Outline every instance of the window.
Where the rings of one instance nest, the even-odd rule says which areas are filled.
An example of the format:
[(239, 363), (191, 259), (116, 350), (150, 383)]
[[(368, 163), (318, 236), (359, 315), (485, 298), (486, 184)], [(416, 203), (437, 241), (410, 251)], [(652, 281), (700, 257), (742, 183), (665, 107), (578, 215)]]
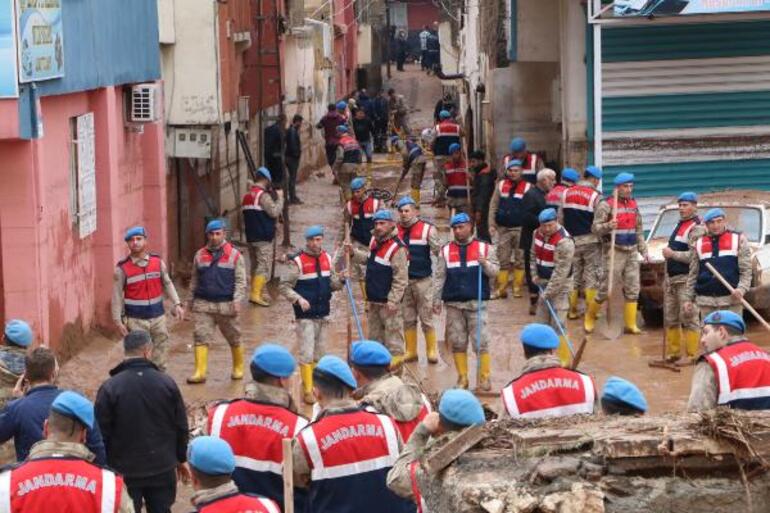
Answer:
[(95, 172), (94, 119), (93, 112), (70, 119), (70, 189), (69, 198), (71, 219), (81, 239), (85, 238), (96, 230), (96, 195)]

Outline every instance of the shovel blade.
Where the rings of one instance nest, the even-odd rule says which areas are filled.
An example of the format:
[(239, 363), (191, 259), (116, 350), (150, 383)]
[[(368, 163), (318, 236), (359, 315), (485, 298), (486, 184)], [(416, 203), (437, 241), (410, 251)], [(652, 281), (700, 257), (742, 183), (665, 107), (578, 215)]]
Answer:
[(620, 273), (616, 272), (613, 280), (615, 285), (606, 302), (605, 316), (600, 317), (597, 321), (597, 328), (602, 335), (609, 340), (616, 340), (623, 334), (624, 328), (624, 320), (623, 316), (625, 305), (625, 299), (623, 293)]

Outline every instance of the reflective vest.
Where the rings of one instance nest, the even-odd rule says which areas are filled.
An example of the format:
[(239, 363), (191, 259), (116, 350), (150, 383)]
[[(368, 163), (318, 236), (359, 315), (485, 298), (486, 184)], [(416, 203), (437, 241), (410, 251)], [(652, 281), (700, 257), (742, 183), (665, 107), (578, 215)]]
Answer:
[(294, 290), (310, 303), (309, 311), (303, 311), (297, 303), (293, 305), (295, 317), (299, 319), (314, 319), (326, 317), (330, 311), (330, 301), (332, 296), (331, 285), (331, 257), (323, 250), (317, 257), (302, 251), (292, 259), (300, 271)]
[(447, 196), (457, 198), (467, 198), (467, 193), (469, 185), (469, 175), (466, 168), (466, 163), (462, 160), (459, 161), (449, 160), (444, 163), (447, 187)]
[(761, 348), (747, 341), (743, 340), (728, 345), (714, 352), (704, 355), (716, 377), (718, 391), (717, 400), (718, 405), (727, 405), (732, 408), (748, 410), (770, 409), (770, 354)]
[(373, 236), (370, 242), (370, 254), (367, 263), (365, 275), (366, 294), (368, 302), (382, 303), (386, 303), (391, 288), (393, 275), (392, 259), (400, 247), (404, 247), (403, 242), (396, 237), (392, 237), (379, 244)]
[(558, 243), (562, 240), (570, 237), (569, 233), (562, 227), (548, 238), (548, 240), (545, 240), (539, 228), (535, 232), (534, 240), (535, 258), (538, 277), (545, 280), (549, 280), (555, 267), (555, 253)]
[(455, 143), (460, 144), (461, 140), (460, 136), (461, 130), (460, 125), (450, 120), (444, 120), (435, 126), (434, 155), (439, 156), (449, 156), (449, 146)]
[(257, 496), (239, 493), (235, 493), (230, 495), (218, 498), (206, 503), (196, 505), (196, 511), (199, 513), (281, 513), (281, 507), (272, 500)]
[(741, 235), (737, 232), (726, 230), (720, 235), (714, 236), (707, 233), (696, 241), (695, 248), (699, 261), (699, 269), (695, 286), (695, 291), (697, 295), (714, 297), (731, 295), (729, 291), (706, 267), (705, 263), (710, 263), (725, 279), (733, 287), (737, 287), (740, 279), (738, 260), (738, 253)]
[(354, 199), (348, 200), (346, 208), (352, 220), (351, 227), (351, 237), (355, 240), (364, 245), (368, 245), (371, 239), (374, 226), (373, 215), (380, 207), (380, 200), (374, 198), (370, 196), (364, 199), (363, 203), (360, 203)]
[(248, 242), (272, 241), (275, 235), (276, 220), (269, 215), (260, 205), (261, 196), (266, 193), (265, 189), (258, 186), (253, 186), (251, 190), (243, 197), (241, 209), (244, 221), (244, 225), (246, 236)]
[(126, 317), (145, 319), (158, 317), (164, 314), (163, 297), (163, 283), (161, 277), (162, 262), (159, 256), (150, 253), (146, 267), (142, 267), (134, 263), (129, 256), (122, 260), (118, 264), (125, 276), (124, 291), (124, 309)]
[(361, 147), (356, 139), (350, 135), (345, 135), (340, 138), (339, 143), (343, 150), (343, 163), (351, 163), (358, 164), (362, 163)]
[(414, 500), (417, 507), (417, 513), (428, 513), (427, 506), (420, 491), (417, 476), (417, 470), (420, 464), (420, 460), (414, 460), (409, 466), (409, 474)]
[(404, 443), (408, 442), (411, 435), (419, 424), (432, 410), (429, 400), (422, 394), (420, 394), (422, 405), (418, 415), (410, 421), (399, 421), (394, 419), (395, 424), (401, 435), (402, 440)]
[(399, 456), (398, 432), (395, 423), (390, 417), (358, 409), (351, 409), (337, 413), (328, 413), (301, 431), (297, 439), (309, 464), (311, 479), (309, 487), (309, 513), (384, 513), (414, 511), (414, 504), (397, 496), (386, 487), (387, 473)]
[[(536, 179), (538, 159), (537, 154), (526, 152), (525, 158), (521, 159), (522, 163), (522, 175), (523, 179), (532, 184), (536, 184)], [(506, 154), (503, 159), (503, 170), (507, 169), (508, 162), (514, 158), (511, 154)]]
[(490, 294), (489, 279), (480, 268), (479, 255), (487, 258), (490, 250), (490, 245), (475, 239), (465, 246), (453, 241), (447, 244), (442, 249), (442, 255), (446, 263), (446, 277), (442, 293), (442, 301), (460, 302), (478, 299), (478, 286), (479, 274), (481, 270), (482, 300), (489, 300)]
[(418, 279), (427, 277), (432, 274), (432, 266), (429, 239), (430, 230), (432, 229), (432, 224), (419, 220), (408, 228), (398, 225), (399, 237), (404, 243), (408, 249), (409, 253), (409, 279)]
[(575, 237), (590, 234), (594, 219), (595, 207), (599, 198), (600, 193), (592, 187), (584, 185), (576, 185), (568, 188), (565, 192), (562, 206), (563, 212), (564, 228)]
[[(208, 412), (208, 432), (213, 436), (227, 441), (235, 455), (236, 468), (233, 474), (233, 480), (242, 492), (258, 494), (283, 504), (282, 456), (282, 439), (295, 437), (308, 423), (306, 419), (281, 406), (244, 399), (237, 399), (232, 401), (222, 402)], [(295, 494), (295, 498), (306, 501), (305, 493)]]
[(589, 414), (593, 413), (596, 394), (594, 384), (591, 377), (576, 371), (556, 366), (525, 373), (504, 387), (502, 394), (503, 402), (508, 413), (512, 418), (522, 418), (527, 419), (536, 418), (566, 416), (576, 414)]
[(558, 211), (562, 205), (564, 192), (568, 189), (564, 184), (556, 184), (546, 195), (546, 202), (548, 207), (556, 209), (558, 213)]
[[(636, 228), (637, 224), (638, 208), (636, 200), (619, 198), (619, 203), (617, 209), (617, 222), (615, 246), (632, 246), (637, 244), (637, 237)], [(614, 209), (614, 197), (609, 197), (608, 202), (611, 209)]]
[[(701, 224), (701, 220), (697, 216), (692, 218), (684, 220), (680, 220), (673, 231), (669, 239), (668, 245), (673, 251), (682, 252), (689, 250), (689, 237), (694, 227)], [(666, 269), (669, 276), (674, 276), (689, 274), (689, 264), (677, 261), (673, 259), (666, 259)]]
[(225, 302), (234, 300), (235, 284), (235, 268), (241, 253), (226, 241), (220, 248), (213, 253), (208, 247), (201, 248), (196, 254), (194, 259), (198, 280), (197, 286), (194, 292), (194, 297), (212, 302)]
[(45, 513), (49, 512), (74, 513), (115, 513), (119, 511), (122, 491), (124, 484), (122, 478), (111, 471), (92, 464), (84, 460), (71, 457), (54, 457), (29, 460), (11, 469), (0, 474), (0, 511), (7, 513)]
[(512, 227), (521, 227), (523, 213), (521, 209), (521, 202), (524, 195), (532, 186), (529, 182), (522, 180), (515, 182), (506, 177), (497, 184), (499, 195), (499, 201), (498, 208), (495, 214), (495, 223), (500, 226), (511, 228)]

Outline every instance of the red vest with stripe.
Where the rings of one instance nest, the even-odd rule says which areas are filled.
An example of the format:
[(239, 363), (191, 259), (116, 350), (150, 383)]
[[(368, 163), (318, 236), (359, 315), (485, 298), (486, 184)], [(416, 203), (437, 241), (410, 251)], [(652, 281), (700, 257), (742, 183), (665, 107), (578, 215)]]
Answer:
[(368, 245), (371, 239), (374, 226), (373, 216), (380, 206), (380, 200), (374, 198), (369, 195), (361, 204), (353, 198), (347, 202), (347, 210), (352, 220), (351, 227), (351, 237), (355, 240), (364, 245)]
[(366, 292), (368, 301), (378, 303), (386, 303), (391, 288), (393, 275), (392, 263), (392, 259), (398, 250), (404, 246), (402, 241), (396, 237), (392, 237), (379, 244), (373, 236), (370, 242), (370, 255), (367, 262), (365, 277)]
[(447, 196), (457, 198), (467, 198), (467, 193), (469, 185), (469, 175), (466, 168), (466, 164), (464, 160), (455, 161), (450, 159), (444, 163), (447, 187)]
[(565, 192), (562, 206), (563, 212), (564, 226), (567, 231), (575, 237), (590, 234), (594, 218), (595, 208), (600, 195), (598, 191), (591, 187), (583, 185), (576, 185), (568, 188)]
[[(689, 237), (694, 227), (701, 224), (700, 218), (696, 217), (679, 221), (669, 238), (668, 247), (674, 251), (683, 252), (689, 250)], [(675, 276), (689, 274), (689, 264), (677, 261), (673, 259), (666, 259), (666, 269), (669, 276)]]
[(502, 397), (506, 410), (511, 417), (528, 419), (532, 418), (555, 417), (577, 414), (593, 414), (595, 399), (595, 387), (591, 377), (576, 371), (555, 366), (526, 373), (515, 379), (502, 390)]
[(560, 228), (546, 240), (543, 236), (540, 229), (535, 230), (534, 241), (535, 257), (538, 277), (546, 280), (550, 279), (555, 267), (555, 251), (558, 244), (562, 239), (569, 238), (569, 235), (564, 228)]
[(146, 319), (158, 317), (164, 314), (163, 299), (163, 283), (161, 277), (162, 266), (160, 257), (150, 253), (147, 267), (142, 267), (134, 263), (128, 256), (118, 264), (125, 276), (124, 295), (124, 310), (127, 317)]
[(732, 343), (716, 351), (703, 356), (711, 367), (716, 377), (718, 390), (717, 403), (721, 405), (727, 405), (733, 408), (750, 410), (763, 409), (770, 409), (770, 354), (761, 348), (745, 340)]
[(304, 298), (311, 305), (307, 311), (303, 311), (299, 305), (295, 303), (293, 307), (296, 318), (301, 319), (305, 318), (316, 319), (328, 316), (330, 312), (330, 301), (332, 296), (331, 283), (331, 275), (332, 263), (329, 254), (322, 250), (320, 254), (316, 256), (302, 251), (292, 259), (298, 268), (299, 274), (294, 290)]
[(422, 496), (417, 478), (417, 470), (420, 464), (419, 460), (415, 460), (409, 465), (410, 479), (414, 501), (417, 507), (417, 513), (428, 513), (427, 506)]
[[(638, 211), (638, 206), (636, 200), (632, 198), (628, 199), (619, 198), (617, 209), (617, 224), (615, 245), (620, 246), (632, 246), (638, 243), (636, 231)], [(611, 209), (614, 209), (614, 197), (610, 197), (607, 201)]]
[(557, 211), (561, 208), (564, 194), (567, 189), (565, 185), (561, 184), (557, 184), (546, 194), (546, 202), (548, 206), (557, 210)]
[(435, 126), (434, 154), (438, 156), (449, 156), (449, 146), (454, 143), (460, 144), (460, 136), (461, 130), (460, 125), (450, 120), (444, 120)]
[(0, 510), (6, 511), (2, 503), (10, 504), (10, 513), (115, 513), (119, 511), (122, 491), (124, 484), (122, 478), (111, 471), (76, 458), (45, 458), (30, 460), (0, 475)]
[(261, 198), (267, 191), (261, 187), (254, 185), (248, 193), (243, 196), (242, 201), (241, 209), (244, 221), (244, 229), (246, 236), (248, 242), (263, 242), (272, 241), (275, 235), (276, 219), (272, 218), (260, 205)]
[(399, 237), (407, 247), (409, 252), (409, 279), (418, 279), (430, 276), (432, 273), (431, 250), (429, 242), (429, 236), (432, 225), (419, 219), (411, 227), (407, 228), (398, 224)]
[(196, 510), (199, 513), (281, 513), (281, 507), (275, 502), (269, 499), (251, 495), (238, 493), (231, 495), (222, 497), (206, 503), (197, 505)]
[(362, 161), (361, 148), (357, 140), (350, 135), (345, 135), (340, 138), (339, 143), (343, 150), (343, 163), (351, 163), (360, 164)]
[[(468, 244), (462, 245), (453, 240), (442, 248), (442, 255), (446, 263), (446, 276), (442, 292), (442, 301), (459, 302), (478, 300), (478, 284), (480, 263), (479, 256), (488, 257), (490, 249), (490, 245), (475, 239)], [(483, 301), (489, 299), (490, 295), (489, 278), (481, 271), (482, 292), (481, 297)]]
[[(521, 159), (522, 163), (522, 175), (523, 179), (532, 184), (536, 184), (536, 179), (538, 158), (537, 154), (526, 152), (525, 157)], [(510, 154), (506, 154), (503, 159), (503, 170), (507, 169), (507, 165), (514, 157)]]
[(194, 261), (198, 278), (198, 283), (193, 297), (212, 302), (227, 302), (233, 300), (235, 291), (235, 268), (241, 253), (229, 242), (225, 242), (222, 246), (213, 252), (207, 247), (201, 248), (196, 254)]
[(422, 402), (421, 408), (417, 416), (410, 421), (402, 421), (394, 420), (401, 435), (402, 440), (404, 443), (408, 442), (411, 435), (419, 424), (432, 410), (431, 405), (427, 398), (422, 394), (420, 394)]
[(733, 287), (737, 287), (740, 279), (738, 256), (741, 234), (730, 230), (725, 230), (722, 234), (715, 236), (708, 234), (701, 237), (696, 241), (695, 248), (699, 261), (699, 269), (694, 289), (697, 295), (716, 297), (730, 295), (729, 290), (706, 268), (705, 263), (710, 263), (725, 279)]
[(497, 185), (499, 193), (499, 201), (498, 208), (495, 214), (495, 221), (497, 225), (505, 227), (518, 227), (522, 226), (522, 219), (521, 202), (524, 195), (533, 185), (527, 181), (523, 180), (515, 182), (508, 178), (504, 178)]

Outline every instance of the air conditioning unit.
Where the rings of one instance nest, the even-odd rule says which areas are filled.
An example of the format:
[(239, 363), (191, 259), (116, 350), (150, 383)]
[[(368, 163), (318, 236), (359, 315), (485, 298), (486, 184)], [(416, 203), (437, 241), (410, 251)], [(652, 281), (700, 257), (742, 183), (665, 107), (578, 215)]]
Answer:
[(160, 121), (161, 103), (161, 90), (158, 84), (152, 83), (145, 83), (132, 86), (129, 110), (129, 118), (132, 123), (154, 123)]

